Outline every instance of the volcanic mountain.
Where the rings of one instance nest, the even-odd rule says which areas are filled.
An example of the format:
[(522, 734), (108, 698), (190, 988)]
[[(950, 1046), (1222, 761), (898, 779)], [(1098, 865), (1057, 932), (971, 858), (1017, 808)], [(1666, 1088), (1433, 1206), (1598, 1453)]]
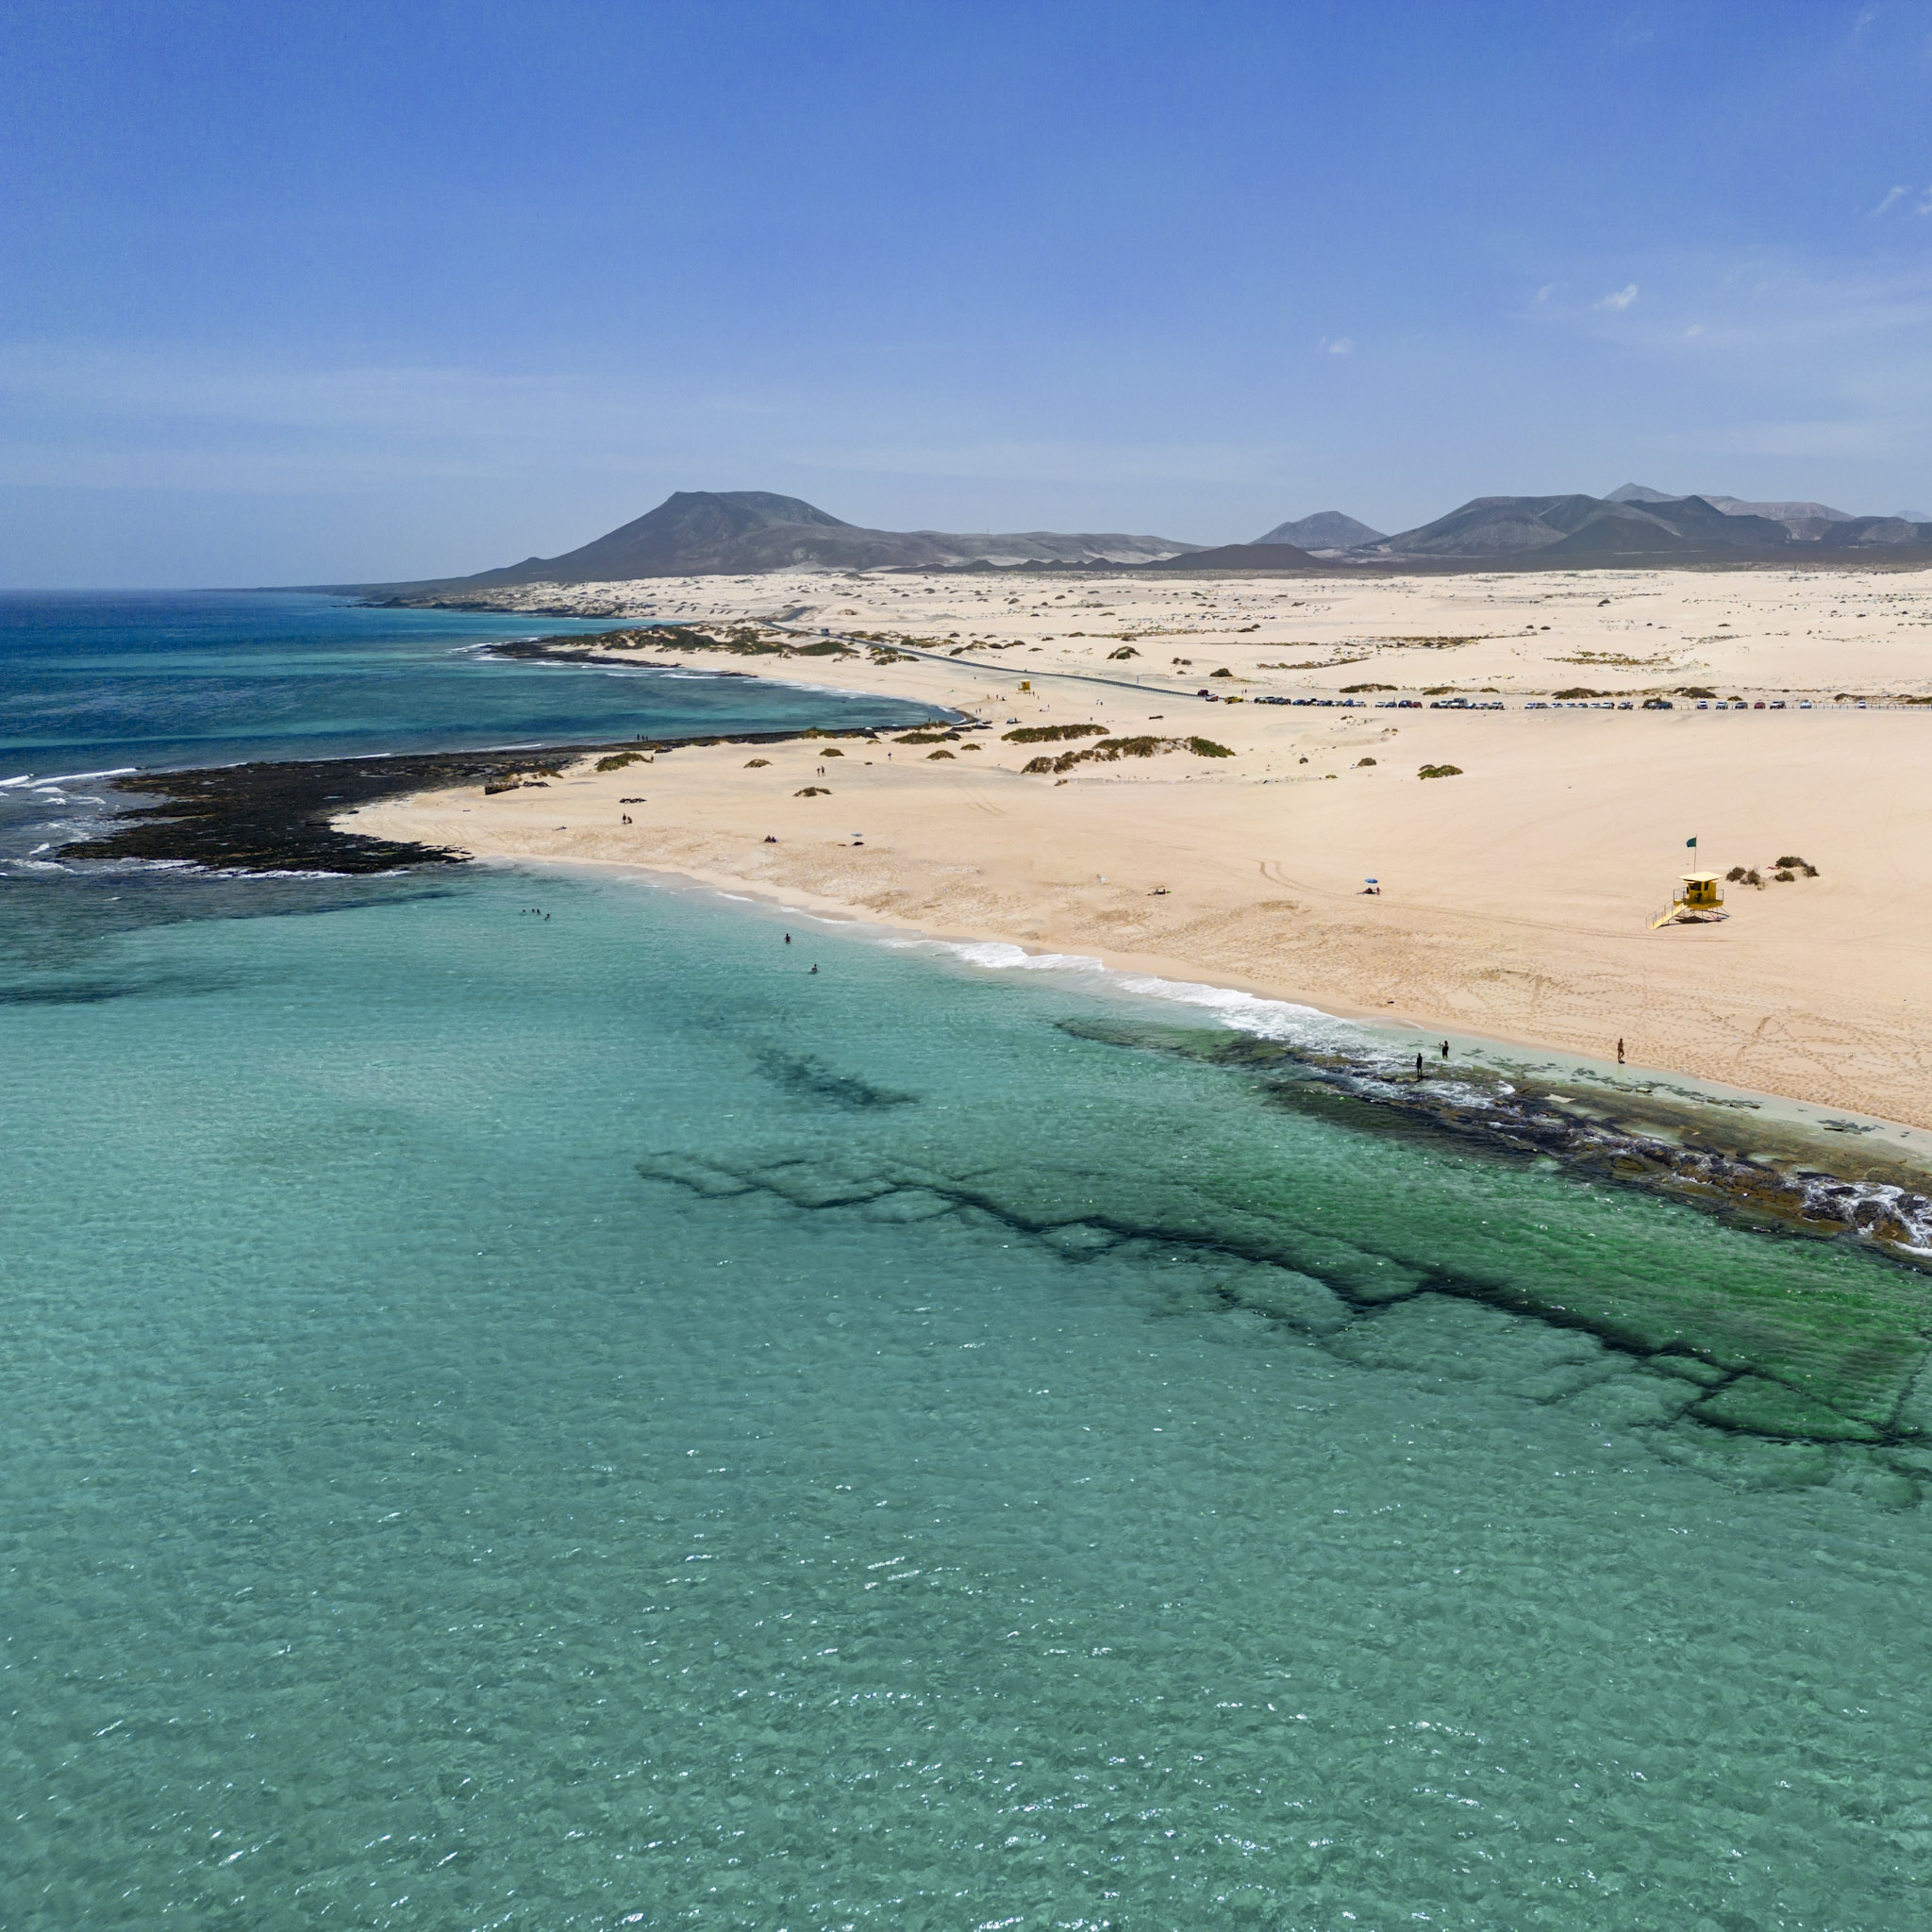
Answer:
[(1115, 533), (1065, 534), (1043, 532), (967, 535), (932, 531), (892, 532), (852, 525), (800, 499), (761, 491), (676, 491), (652, 511), (572, 551), (548, 558), (539, 557), (462, 578), (386, 588), (447, 593), (547, 583), (565, 585), (689, 575), (746, 575), (791, 569), (871, 569), (892, 566), (944, 566), (982, 560), (998, 563), (1108, 561), (1136, 563), (1174, 557), (1201, 547), (1175, 540)]
[(1349, 550), (1381, 541), (1385, 534), (1338, 510), (1326, 510), (1281, 524), (1255, 541), (1257, 545), (1292, 544), (1308, 551)]

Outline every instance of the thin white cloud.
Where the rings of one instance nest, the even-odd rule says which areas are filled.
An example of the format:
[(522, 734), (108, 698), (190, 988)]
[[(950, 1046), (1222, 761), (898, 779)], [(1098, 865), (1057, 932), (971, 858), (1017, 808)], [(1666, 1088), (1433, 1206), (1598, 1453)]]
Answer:
[(1621, 291), (1606, 295), (1596, 304), (1598, 308), (1621, 312), (1629, 308), (1637, 299), (1639, 291), (1638, 285), (1633, 282)]
[(1910, 191), (1907, 185), (1897, 184), (1890, 188), (1877, 205), (1869, 211), (1868, 219), (1874, 219), (1884, 214)]
[(1533, 299), (1538, 304), (1547, 304), (1557, 285), (1554, 282), (1543, 284), (1538, 289)]
[(1355, 345), (1351, 337), (1344, 336), (1326, 341), (1325, 346), (1328, 354), (1335, 356), (1346, 356), (1352, 353)]
[(1932, 214), (1932, 186), (1928, 186), (1924, 195), (1916, 207), (1915, 212), (1920, 215), (1925, 215)]

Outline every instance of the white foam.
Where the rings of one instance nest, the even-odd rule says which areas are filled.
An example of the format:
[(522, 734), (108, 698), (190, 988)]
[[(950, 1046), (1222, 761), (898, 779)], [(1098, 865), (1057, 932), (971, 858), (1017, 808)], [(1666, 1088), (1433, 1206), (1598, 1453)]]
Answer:
[(1091, 957), (1028, 953), (1024, 948), (1007, 942), (914, 941), (906, 943), (931, 944), (970, 963), (991, 971), (1051, 970), (1105, 973), (1103, 962)]
[(1065, 971), (1101, 978), (1122, 992), (1202, 1008), (1228, 1027), (1261, 1038), (1307, 1045), (1319, 1042), (1360, 1050), (1381, 1044), (1363, 1027), (1313, 1008), (1205, 983), (1178, 981), (1109, 968), (1092, 956), (1030, 952), (1011, 942), (893, 940), (885, 943), (902, 947), (933, 947), (986, 971)]

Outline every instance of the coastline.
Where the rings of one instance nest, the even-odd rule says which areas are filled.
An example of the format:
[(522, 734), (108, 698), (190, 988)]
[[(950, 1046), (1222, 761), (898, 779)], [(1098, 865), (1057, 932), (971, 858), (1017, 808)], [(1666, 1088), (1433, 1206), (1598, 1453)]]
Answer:
[[(1135, 692), (1050, 682), (1002, 694), (945, 742), (906, 746), (888, 737), (834, 766), (799, 739), (759, 769), (719, 749), (666, 755), (648, 774), (569, 773), (552, 796), (424, 797), (358, 817), (356, 829), (493, 856), (598, 859), (651, 866), (924, 934), (1099, 957), (1125, 970), (1209, 981), (1350, 1016), (1610, 1061), (1620, 1036), (1634, 1065), (1923, 1130), (1932, 1128), (1932, 1015), (1923, 992), (1932, 913), (1932, 858), (1916, 835), (1932, 827), (1932, 800), (1900, 794), (1926, 721), (1907, 712), (1741, 721), (1667, 715), (1407, 714), (1402, 724), (1246, 706), (1184, 713)], [(1680, 826), (1701, 825), (1704, 850), (1761, 865), (1762, 888), (1736, 887), (1726, 924), (1650, 930), (1650, 915), (1685, 862)], [(1165, 730), (1146, 757), (1106, 758), (1045, 774), (1025, 769), (1046, 755)], [(969, 714), (975, 694), (957, 673), (921, 664), (919, 697)], [(1087, 740), (1008, 742), (1015, 715), (1030, 733), (1091, 720)], [(1784, 850), (1806, 852), (1815, 874), (1773, 883), (1770, 863)], [(1770, 729), (1797, 756), (1761, 760), (1739, 737)], [(1452, 783), (1419, 782), (1414, 760), (1456, 765)], [(1185, 748), (1201, 726), (1229, 757), (1201, 757)]]
[[(1916, 994), (1932, 941), (1926, 804), (1907, 786), (1927, 720), (1907, 691), (1890, 709), (1719, 716), (1602, 702), (1539, 712), (1537, 677), (1583, 658), (1620, 658), (1633, 691), (1637, 653), (1598, 648), (1620, 610), (1721, 593), (1734, 613), (1757, 597), (1775, 635), (1727, 618), (1698, 648), (1746, 662), (1795, 626), (1796, 583), (1582, 573), (1555, 588), (1503, 581), (1367, 586), (1362, 597), (1410, 600), (1399, 612), (1264, 582), (1099, 587), (1064, 577), (1027, 584), (1035, 609), (1000, 613), (1016, 637), (939, 630), (957, 604), (1001, 588), (908, 578), (789, 581), (758, 586), (654, 583), (648, 626), (491, 646), (516, 657), (912, 701), (941, 721), (917, 729), (747, 733), (133, 775), (116, 788), (152, 800), (63, 857), (135, 858), (248, 872), (371, 872), (474, 858), (636, 867), (924, 940), (1069, 957), (1166, 986), (1204, 985), (1332, 1015), (1403, 1051), (1444, 1041), (1471, 1074), (1549, 1090), (1588, 1082), (1596, 1127), (1504, 1106), (1494, 1119), (1590, 1166), (1599, 1128), (1667, 1145), (1671, 1091), (1707, 1118), (1691, 1135), (1712, 1156), (1747, 1163), (1724, 1191), (1762, 1195), (1769, 1172), (1918, 1194), (1919, 1136), (1932, 1126), (1932, 1022)], [(1788, 882), (1738, 891), (1727, 924), (1649, 930), (1650, 903), (1667, 893), (1689, 824), (1716, 863), (1804, 851), (1808, 863)], [(1932, 607), (1890, 591), (1892, 669), (1910, 660)], [(1774, 1219), (1839, 1227), (1807, 1183), (1771, 1205)], [(1444, 710), (1423, 682), (1453, 663), (1483, 707)], [(1885, 1213), (1883, 1239), (1896, 1249), (1925, 1246), (1915, 1215)], [(1509, 630), (1491, 606), (1524, 603), (1550, 621)], [(1755, 1132), (1712, 1136), (1727, 1108)], [(1377, 1096), (1399, 1113), (1422, 1103), (1400, 1090)]]
[[(1932, 797), (1919, 781), (1932, 576), (1874, 576), (1858, 587), (1764, 573), (1580, 572), (1530, 584), (1504, 573), (1444, 583), (1119, 582), (795, 576), (746, 586), (692, 579), (591, 587), (561, 601), (630, 627), (516, 646), (518, 653), (810, 683), (839, 695), (896, 693), (949, 713), (945, 730), (878, 734), (853, 758), (799, 738), (761, 760), (696, 747), (614, 773), (574, 767), (536, 795), (419, 794), (354, 814), (354, 830), (430, 841), (483, 858), (635, 867), (921, 939), (1096, 960), (1108, 971), (1289, 1003), (1566, 1087), (1588, 1078), (1607, 1120), (1665, 1144), (1678, 1128), (1648, 1113), (1674, 1086), (1707, 1115), (1756, 1121), (1754, 1135), (1704, 1137), (1713, 1154), (1750, 1160), (1773, 1130), (1796, 1137), (1765, 1167), (1875, 1183), (1917, 1191), (1932, 1120), (1932, 1010), (1922, 993), (1932, 932)], [(1679, 872), (1702, 863), (1741, 877), (1720, 925), (1651, 927)], [(1858, 700), (1830, 690), (1853, 644), (1890, 695)], [(1924, 1246), (1916, 1213), (1888, 1226), (1894, 1247)], [(1582, 663), (1604, 682), (1585, 694), (1557, 684)], [(1791, 1198), (1774, 1211), (1802, 1224), (1808, 1203)], [(1729, 691), (1714, 711), (1690, 693)]]

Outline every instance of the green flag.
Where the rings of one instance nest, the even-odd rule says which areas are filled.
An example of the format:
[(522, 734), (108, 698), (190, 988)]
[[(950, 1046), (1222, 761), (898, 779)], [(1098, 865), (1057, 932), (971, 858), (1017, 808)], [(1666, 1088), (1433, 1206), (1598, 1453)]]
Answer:
[(1696, 837), (1692, 837), (1686, 841), (1687, 849), (1696, 849), (1698, 841)]

